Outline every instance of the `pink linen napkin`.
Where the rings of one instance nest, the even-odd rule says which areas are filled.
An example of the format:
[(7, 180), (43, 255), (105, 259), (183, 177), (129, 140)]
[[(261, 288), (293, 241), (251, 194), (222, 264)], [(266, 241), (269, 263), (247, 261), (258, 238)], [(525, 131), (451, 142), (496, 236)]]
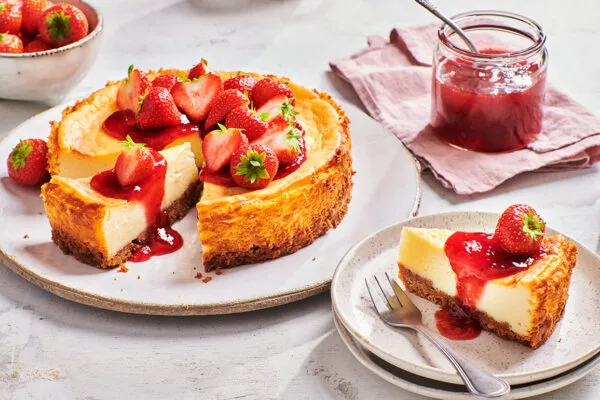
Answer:
[(449, 146), (429, 132), (431, 80), (431, 61), (437, 36), (437, 25), (424, 26), (392, 30), (389, 41), (380, 36), (368, 37), (368, 48), (346, 59), (334, 61), (330, 65), (334, 73), (351, 84), (370, 114), (387, 129), (395, 134), (443, 184), (461, 194), (481, 193), (490, 190), (519, 173), (536, 170), (562, 170), (588, 167), (600, 157), (600, 120), (570, 97), (548, 85), (544, 109), (543, 131), (536, 140), (526, 148), (509, 153), (493, 154), (459, 150)]

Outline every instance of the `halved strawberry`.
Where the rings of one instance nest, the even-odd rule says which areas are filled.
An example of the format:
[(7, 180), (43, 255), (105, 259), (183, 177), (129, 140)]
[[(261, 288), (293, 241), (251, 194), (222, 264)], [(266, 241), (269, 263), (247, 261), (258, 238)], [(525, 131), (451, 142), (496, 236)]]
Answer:
[(257, 113), (261, 115), (267, 115), (266, 121), (270, 122), (279, 116), (283, 116), (284, 119), (291, 122), (293, 118), (297, 113), (294, 109), (291, 103), (289, 98), (285, 95), (281, 94), (271, 98), (257, 110)]
[(211, 71), (208, 68), (208, 63), (205, 59), (201, 59), (201, 62), (192, 68), (190, 70), (188, 74), (188, 79), (191, 80), (199, 78), (204, 75)]
[(295, 105), (295, 99), (293, 93), (289, 87), (283, 83), (274, 80), (269, 78), (265, 78), (256, 83), (252, 92), (252, 100), (255, 107), (260, 108), (270, 99), (281, 94), (282, 94), (289, 98), (292, 105)]
[(135, 112), (139, 105), (141, 99), (145, 94), (151, 85), (149, 80), (145, 73), (137, 69), (134, 69), (134, 65), (130, 65), (128, 72), (128, 78), (119, 88), (117, 94), (117, 105), (120, 110), (130, 110)]
[(291, 165), (305, 149), (304, 134), (300, 125), (295, 123), (291, 124), (280, 116), (270, 123), (267, 132), (254, 143), (262, 144), (272, 149), (276, 155), (281, 165)]
[(237, 90), (229, 89), (231, 90), (224, 90), (217, 95), (206, 119), (204, 127), (206, 131), (215, 126), (218, 122), (224, 121), (228, 114), (235, 108), (243, 105), (248, 106), (249, 100), (246, 96)]
[(239, 186), (250, 189), (261, 189), (267, 186), (273, 180), (277, 173), (279, 167), (279, 163), (277, 158), (271, 149), (263, 145), (257, 144), (251, 144), (248, 146), (242, 146), (231, 156), (230, 171), (233, 179)]
[(175, 103), (173, 98), (168, 90), (162, 87), (151, 87), (140, 103), (139, 110), (136, 115), (135, 121), (138, 127), (145, 130), (171, 127), (180, 124), (182, 116)]
[(219, 129), (209, 132), (204, 138), (202, 145), (202, 150), (207, 168), (213, 171), (217, 171), (229, 164), (232, 155), (239, 147), (248, 145), (248, 140), (240, 129), (230, 128), (229, 129), (219, 123)]
[(152, 80), (151, 85), (154, 87), (163, 87), (170, 91), (173, 87), (178, 81), (178, 77), (175, 75), (170, 74), (166, 74), (164, 75), (160, 75), (156, 77)]
[(182, 82), (177, 82), (171, 90), (173, 96), (178, 107), (193, 121), (200, 122), (206, 118), (210, 110), (217, 95), (222, 91), (223, 85), (221, 78), (217, 74), (210, 73), (193, 80), (186, 80)]
[(151, 176), (154, 169), (155, 160), (151, 153), (143, 143), (135, 143), (128, 134), (125, 141), (120, 143), (126, 147), (126, 150), (122, 151), (117, 158), (114, 170), (117, 179), (122, 186), (129, 186), (139, 184), (145, 181)]
[(252, 92), (255, 85), (258, 81), (257, 79), (251, 76), (245, 75), (240, 75), (227, 79), (224, 83), (224, 90), (234, 89), (239, 91), (242, 93), (247, 93), (248, 98), (252, 98)]
[(242, 129), (249, 141), (253, 141), (262, 136), (268, 130), (268, 125), (265, 121), (267, 114), (259, 114), (251, 110), (246, 105), (242, 105), (235, 108), (227, 115), (225, 124), (227, 128), (237, 128)]

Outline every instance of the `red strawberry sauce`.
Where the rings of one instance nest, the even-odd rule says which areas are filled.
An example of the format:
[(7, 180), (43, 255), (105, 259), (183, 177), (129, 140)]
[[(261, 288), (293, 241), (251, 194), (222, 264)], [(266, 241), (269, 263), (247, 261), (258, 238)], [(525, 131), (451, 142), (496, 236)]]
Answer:
[[(545, 255), (545, 249), (541, 248), (538, 253), (531, 255), (513, 255), (503, 250), (498, 242), (492, 234), (477, 232), (456, 232), (447, 239), (445, 246), (445, 252), (456, 275), (457, 283), (457, 297), (461, 300), (466, 310), (475, 309), (482, 295), (488, 281), (506, 277), (528, 269), (536, 260)], [(468, 318), (463, 314), (459, 316), (454, 312), (446, 310), (441, 310), (436, 313), (436, 324), (441, 334), (451, 339), (461, 340), (477, 337), (473, 327), (476, 323)]]
[(117, 111), (112, 114), (104, 121), (103, 128), (108, 135), (120, 140), (125, 140), (127, 135), (130, 135), (133, 141), (137, 143), (144, 143), (149, 147), (156, 150), (161, 150), (176, 139), (192, 135), (201, 135), (202, 133), (198, 125), (191, 123), (185, 123), (169, 128), (149, 131), (141, 130), (135, 126), (135, 114), (129, 110), (124, 111)]
[(153, 255), (159, 255), (171, 253), (182, 247), (183, 243), (182, 237), (168, 225), (168, 219), (164, 212), (161, 212), (161, 204), (164, 197), (164, 193), (167, 164), (163, 156), (157, 150), (150, 150), (155, 161), (153, 173), (146, 181), (139, 185), (121, 186), (113, 170), (101, 172), (94, 176), (90, 183), (92, 188), (103, 196), (135, 202), (141, 202), (144, 206), (146, 214), (146, 220), (151, 230), (147, 245), (142, 247), (132, 255), (129, 261), (146, 261)]

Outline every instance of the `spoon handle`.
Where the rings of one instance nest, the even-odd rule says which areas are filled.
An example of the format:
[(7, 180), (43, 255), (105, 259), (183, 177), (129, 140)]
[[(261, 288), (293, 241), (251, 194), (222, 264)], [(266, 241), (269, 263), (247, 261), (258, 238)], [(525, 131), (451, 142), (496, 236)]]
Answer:
[(415, 0), (416, 2), (427, 10), (450, 26), (461, 38), (473, 53), (479, 53), (476, 47), (466, 35), (464, 31), (454, 23), (451, 19), (447, 17), (433, 4), (428, 0)]

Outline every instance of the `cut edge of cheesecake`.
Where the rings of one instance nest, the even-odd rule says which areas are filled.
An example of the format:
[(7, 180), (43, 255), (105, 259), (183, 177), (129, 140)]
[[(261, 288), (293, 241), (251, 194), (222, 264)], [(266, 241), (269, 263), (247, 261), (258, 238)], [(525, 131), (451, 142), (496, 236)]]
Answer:
[[(431, 302), (446, 308), (459, 307), (480, 324), (483, 329), (490, 331), (501, 337), (517, 341), (534, 349), (540, 347), (549, 337), (564, 314), (570, 283), (571, 275), (576, 263), (577, 253), (577, 246), (560, 234), (544, 238), (543, 245), (548, 249), (547, 255), (538, 260), (526, 271), (504, 278), (491, 281), (499, 287), (512, 288), (518, 288), (521, 281), (524, 288), (529, 291), (531, 311), (530, 325), (525, 333), (518, 333), (513, 330), (508, 322), (500, 320), (482, 310), (474, 310), (465, 306), (461, 299), (454, 295), (450, 295), (436, 286), (433, 281), (418, 274), (403, 264), (400, 257), (398, 261), (399, 271), (398, 276), (408, 291)], [(441, 232), (434, 241), (440, 241), (451, 231), (437, 230)], [(448, 273), (449, 278), (454, 277), (452, 284), (456, 286), (455, 275)], [(404, 227), (403, 229), (418, 230), (418, 228)]]

